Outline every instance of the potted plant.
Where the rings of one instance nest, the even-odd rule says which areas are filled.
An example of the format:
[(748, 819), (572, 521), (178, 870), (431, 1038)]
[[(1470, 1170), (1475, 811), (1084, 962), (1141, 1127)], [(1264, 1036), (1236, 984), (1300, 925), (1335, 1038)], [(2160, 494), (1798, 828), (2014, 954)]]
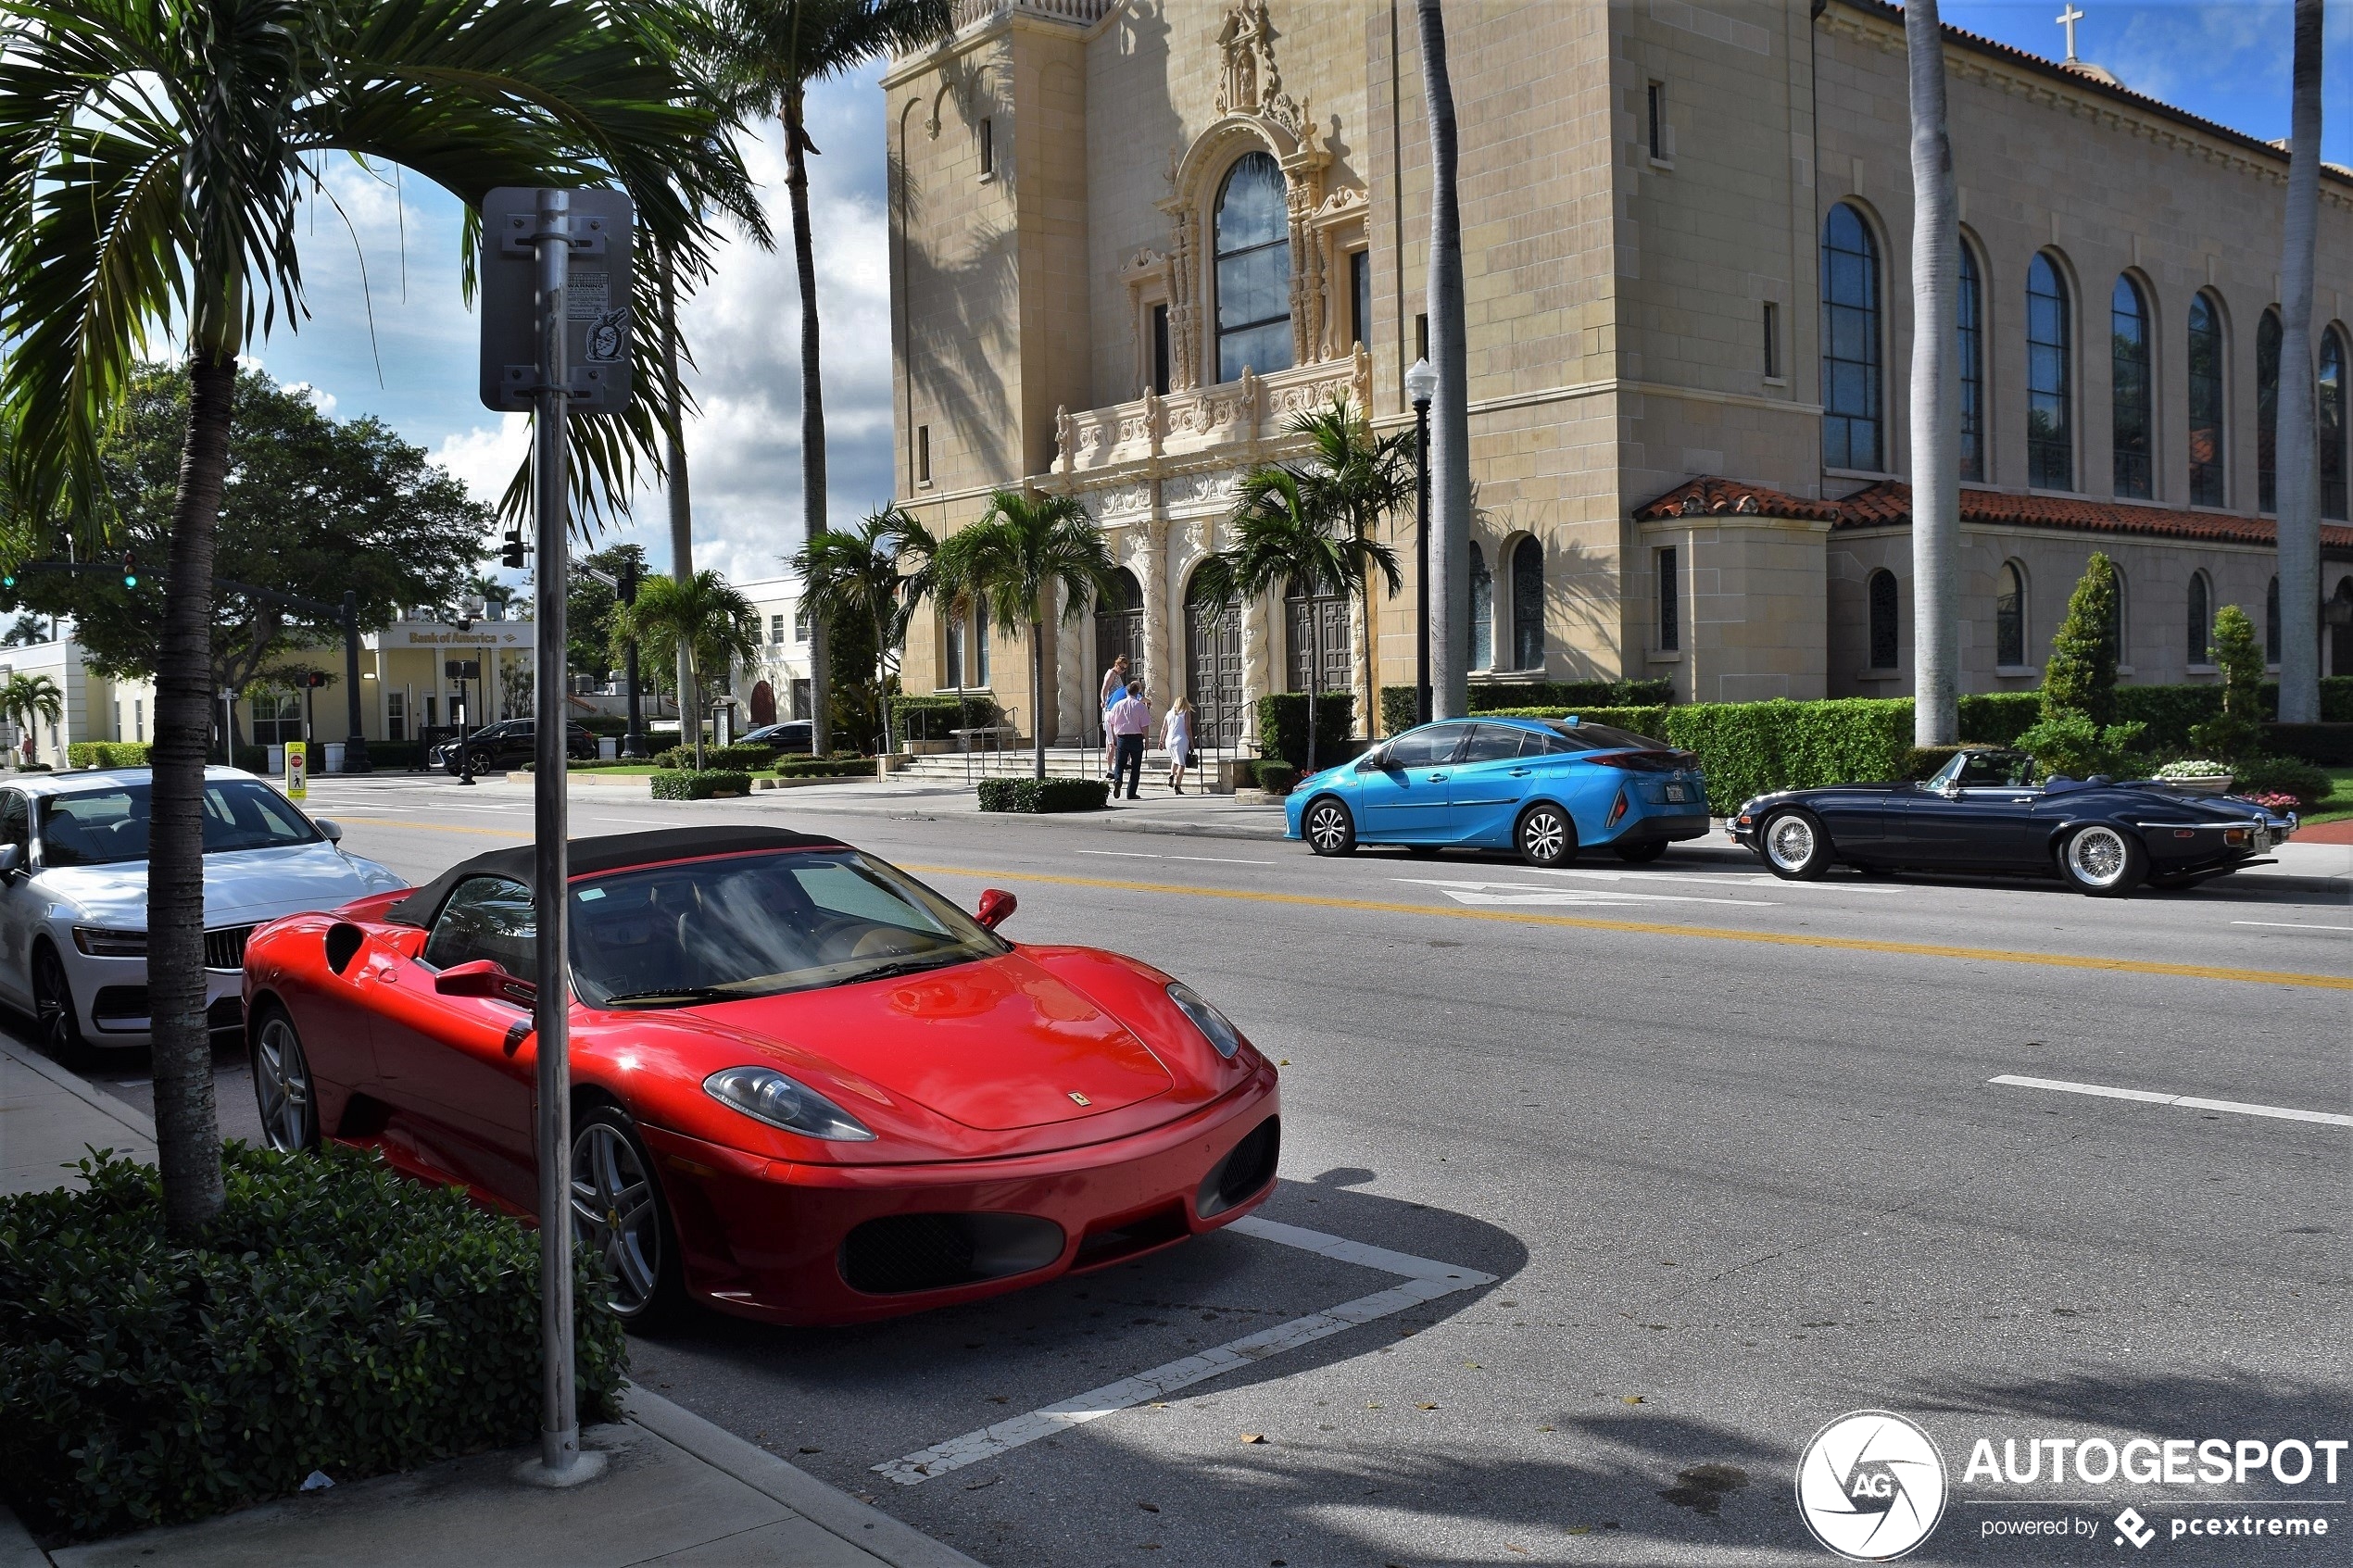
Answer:
[(2168, 763), (2158, 771), (2155, 778), (2168, 789), (2187, 795), (2223, 795), (2229, 792), (2233, 777), (2230, 765), (2206, 759), (2189, 759)]

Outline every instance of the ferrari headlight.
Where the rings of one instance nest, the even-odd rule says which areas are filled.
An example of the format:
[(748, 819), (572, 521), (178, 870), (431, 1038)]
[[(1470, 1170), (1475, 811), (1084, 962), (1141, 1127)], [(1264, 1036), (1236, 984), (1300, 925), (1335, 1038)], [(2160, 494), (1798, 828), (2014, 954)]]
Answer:
[(704, 1081), (705, 1091), (717, 1100), (766, 1123), (807, 1136), (836, 1141), (870, 1141), (876, 1135), (830, 1100), (773, 1069), (738, 1066), (715, 1073)]
[(146, 958), (148, 950), (148, 935), (145, 931), (120, 930), (76, 925), (71, 932), (78, 950), (87, 956), (109, 958)]
[(1221, 1057), (1229, 1060), (1235, 1056), (1241, 1043), (1239, 1034), (1224, 1015), (1182, 982), (1172, 982), (1166, 988), (1167, 996), (1196, 1025)]

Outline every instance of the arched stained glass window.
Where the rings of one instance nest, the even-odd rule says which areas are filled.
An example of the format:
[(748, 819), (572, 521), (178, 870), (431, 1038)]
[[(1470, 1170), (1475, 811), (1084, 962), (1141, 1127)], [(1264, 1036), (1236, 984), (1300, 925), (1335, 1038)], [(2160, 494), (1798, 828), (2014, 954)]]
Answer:
[(2029, 412), (2028, 453), (2030, 486), (2057, 490), (2074, 490), (2071, 370), (2071, 329), (2069, 295), (2059, 270), (2048, 255), (2038, 254), (2030, 266), (2027, 323)]
[(2223, 392), (2223, 346), (2220, 312), (2207, 295), (2193, 296), (2188, 320), (2188, 429), (2189, 495), (2193, 505), (2225, 506)]
[(1511, 555), (1511, 592), (1514, 668), (1517, 670), (1541, 670), (1545, 661), (1543, 555), (1541, 546), (1532, 536), (1521, 538)]
[(2211, 588), (2206, 573), (2202, 571), (2193, 572), (2189, 582), (2186, 598), (2186, 640), (2187, 660), (2192, 666), (2211, 664), (2210, 640), (2211, 634)]
[(1900, 653), (1898, 583), (1893, 572), (1882, 568), (1870, 573), (1867, 588), (1869, 628), (1869, 668), (1874, 670), (1893, 670), (1898, 667)]
[(2111, 325), (2113, 406), (2113, 480), (2115, 495), (2121, 498), (2146, 498), (2153, 495), (2153, 431), (2148, 309), (2139, 284), (2128, 275), (2119, 275), (2112, 293)]
[(1290, 367), (1294, 362), (1290, 305), (1290, 262), (1288, 213), (1283, 175), (1272, 156), (1255, 151), (1239, 159), (1228, 172), (1219, 196), (1214, 221), (1217, 346), (1220, 382), (1238, 380), (1246, 367), (1262, 374)]
[(1821, 253), (1823, 458), (1825, 467), (1877, 471), (1882, 468), (1881, 378), (1879, 263), (1874, 237), (1854, 207), (1842, 203), (1832, 207), (1825, 223)]
[(1470, 668), (1484, 671), (1492, 668), (1494, 645), (1494, 587), (1492, 575), (1478, 544), (1473, 541), (1469, 546), (1470, 592)]
[(2259, 510), (2275, 513), (2278, 509), (2277, 481), (2277, 442), (2283, 340), (2283, 327), (2277, 311), (2266, 309), (2259, 321), (2257, 336), (2257, 433), (2259, 483)]
[(1957, 309), (1957, 334), (1958, 357), (1960, 448), (1959, 477), (1965, 480), (1983, 481), (1985, 465), (1983, 387), (1983, 286), (1972, 247), (1965, 241), (1960, 246)]
[(2333, 327), (2322, 333), (2318, 369), (2316, 438), (2322, 511), (2324, 518), (2340, 521), (2348, 519), (2347, 384), (2347, 351), (2344, 336)]
[(2004, 668), (2024, 666), (2027, 638), (2025, 592), (2022, 571), (2015, 561), (2004, 562), (1998, 576), (1995, 613), (1996, 664)]

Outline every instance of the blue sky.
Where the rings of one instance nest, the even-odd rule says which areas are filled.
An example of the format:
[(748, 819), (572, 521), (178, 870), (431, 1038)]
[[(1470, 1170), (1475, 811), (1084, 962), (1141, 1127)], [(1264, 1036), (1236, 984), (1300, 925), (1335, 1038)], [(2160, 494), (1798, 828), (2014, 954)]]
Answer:
[[(312, 318), (296, 333), (282, 329), (255, 354), (282, 381), (308, 383), (334, 414), (375, 413), (437, 456), (486, 499), (496, 499), (523, 451), (522, 418), (485, 411), (477, 399), (476, 323), (459, 294), (459, 204), (414, 180), (395, 185), (346, 166), (330, 175), (351, 231), (322, 211), (303, 252)], [(698, 566), (715, 566), (739, 581), (773, 575), (799, 537), (797, 286), (789, 257), (730, 245), (715, 282), (683, 312), (700, 368), (693, 379), (703, 411), (688, 434)], [(824, 349), (833, 517), (843, 521), (887, 499), (890, 484), (889, 321), (883, 198), (883, 103), (873, 69), (812, 93), (812, 188)], [(2129, 86), (2262, 139), (2287, 135), (2292, 16), (2289, 0), (2079, 0), (2078, 53), (2115, 72)], [(2055, 59), (2064, 55), (2059, 0), (1944, 0), (1947, 23)], [(2330, 6), (2324, 157), (2353, 166), (2353, 0)], [(642, 540), (658, 564), (669, 561), (666, 518), (658, 495), (610, 536)], [(773, 194), (772, 225), (785, 232), (781, 157), (773, 139), (746, 148), (754, 174)]]

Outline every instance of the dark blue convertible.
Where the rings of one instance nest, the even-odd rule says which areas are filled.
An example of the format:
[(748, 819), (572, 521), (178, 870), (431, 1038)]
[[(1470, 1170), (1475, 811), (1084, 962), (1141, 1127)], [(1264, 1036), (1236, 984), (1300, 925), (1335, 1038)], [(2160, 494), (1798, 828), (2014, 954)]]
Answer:
[(1745, 803), (1730, 825), (1732, 838), (1756, 852), (1768, 869), (1783, 879), (1810, 881), (1838, 863), (1866, 871), (1924, 870), (1991, 874), (2055, 874), (2088, 896), (2120, 896), (2145, 883), (2158, 888), (2182, 888), (2250, 866), (2295, 830), (2297, 821), (2238, 797), (2185, 795), (2149, 780), (2115, 783), (2099, 774), (2082, 782), (2057, 775), (2037, 781), (2034, 762), (2021, 752), (1991, 747), (1960, 751), (1925, 783), (1855, 784), (1770, 793)]

